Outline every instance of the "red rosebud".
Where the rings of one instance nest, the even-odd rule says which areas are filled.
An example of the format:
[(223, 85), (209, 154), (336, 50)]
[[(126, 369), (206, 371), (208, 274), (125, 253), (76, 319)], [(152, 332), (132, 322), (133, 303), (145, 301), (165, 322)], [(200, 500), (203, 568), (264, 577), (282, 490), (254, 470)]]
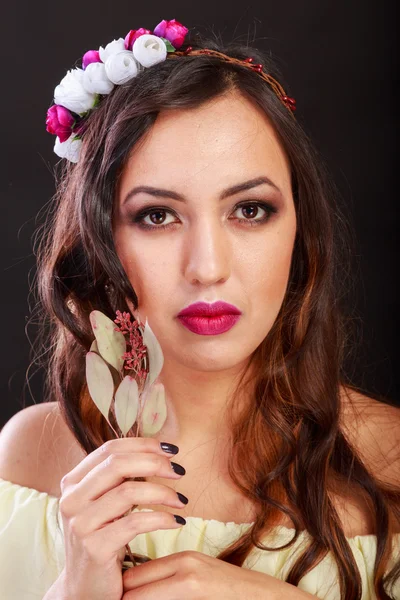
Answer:
[(183, 25), (174, 19), (170, 20), (162, 20), (155, 28), (153, 32), (156, 36), (162, 37), (168, 40), (174, 47), (176, 50), (182, 46), (185, 37), (188, 32), (188, 28)]
[(99, 53), (97, 50), (88, 50), (84, 55), (82, 59), (82, 67), (84, 71), (88, 65), (94, 62), (102, 62), (100, 58)]
[(126, 50), (132, 50), (132, 47), (135, 40), (142, 35), (146, 34), (150, 34), (153, 33), (149, 30), (142, 27), (136, 30), (130, 30), (126, 36), (125, 39), (125, 46)]
[(58, 136), (61, 142), (65, 141), (70, 137), (75, 120), (70, 111), (66, 108), (60, 105), (53, 105), (48, 109), (46, 121), (46, 130), (50, 133)]

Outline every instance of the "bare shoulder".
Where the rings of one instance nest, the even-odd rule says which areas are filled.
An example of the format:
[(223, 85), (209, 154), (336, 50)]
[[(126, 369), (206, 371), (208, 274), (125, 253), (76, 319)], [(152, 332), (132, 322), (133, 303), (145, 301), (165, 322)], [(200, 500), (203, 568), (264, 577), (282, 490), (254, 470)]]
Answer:
[[(342, 387), (341, 392), (342, 407), (341, 416), (341, 428), (347, 440), (358, 453), (367, 469), (381, 483), (400, 486), (400, 408), (377, 400), (350, 388)], [(374, 534), (375, 525), (371, 513), (370, 502), (357, 486), (349, 486), (349, 482), (342, 482), (341, 490), (335, 497), (335, 505), (347, 537)], [(400, 530), (395, 526), (395, 532)]]
[(342, 428), (349, 442), (353, 444), (360, 454), (365, 464), (379, 480), (385, 483), (400, 485), (400, 407), (379, 401), (348, 388), (342, 388)]
[(84, 458), (85, 454), (70, 431), (62, 417), (57, 402), (47, 402), (26, 407), (17, 413), (5, 424), (0, 433), (0, 477), (11, 482), (56, 496), (60, 496), (59, 482), (63, 476)]

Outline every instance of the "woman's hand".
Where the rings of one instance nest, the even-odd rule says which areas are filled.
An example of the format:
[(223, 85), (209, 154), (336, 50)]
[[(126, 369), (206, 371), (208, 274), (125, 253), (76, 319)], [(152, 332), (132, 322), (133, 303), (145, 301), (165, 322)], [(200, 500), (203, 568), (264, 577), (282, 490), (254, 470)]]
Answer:
[(190, 600), (242, 600), (247, 597), (256, 600), (306, 600), (316, 597), (272, 576), (233, 565), (218, 559), (196, 551), (183, 551), (145, 563), (129, 569), (123, 575), (124, 594), (121, 600)]
[(181, 525), (175, 521), (173, 514), (164, 511), (138, 512), (123, 516), (135, 504), (161, 504), (173, 508), (184, 508), (176, 492), (167, 485), (128, 480), (133, 477), (157, 476), (176, 481), (182, 476), (171, 468), (177, 463), (170, 463), (171, 453), (167, 456), (156, 439), (138, 437), (115, 439), (105, 443), (87, 456), (61, 480), (60, 509), (63, 521), (65, 542), (66, 564), (61, 578), (56, 587), (60, 597), (89, 600), (120, 600), (123, 593), (122, 562), (125, 555), (125, 547), (137, 534), (163, 529), (175, 529)]

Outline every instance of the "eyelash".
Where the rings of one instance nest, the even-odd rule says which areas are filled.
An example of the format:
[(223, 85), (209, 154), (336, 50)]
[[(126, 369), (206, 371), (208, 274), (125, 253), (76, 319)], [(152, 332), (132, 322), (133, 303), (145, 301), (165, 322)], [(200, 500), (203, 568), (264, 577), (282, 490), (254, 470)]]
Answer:
[[(239, 204), (235, 207), (233, 212), (236, 212), (240, 208), (250, 206), (256, 206), (265, 210), (268, 213), (261, 219), (256, 220), (244, 219), (238, 219), (238, 221), (245, 224), (245, 226), (252, 227), (261, 225), (267, 222), (273, 214), (277, 212), (277, 209), (271, 205), (263, 202), (255, 201), (245, 202)], [(150, 225), (143, 222), (144, 217), (157, 212), (164, 212), (172, 214), (171, 210), (164, 207), (150, 207), (134, 216), (133, 221), (136, 224), (141, 228), (147, 230), (166, 229), (177, 224), (175, 223), (164, 224), (158, 225)]]

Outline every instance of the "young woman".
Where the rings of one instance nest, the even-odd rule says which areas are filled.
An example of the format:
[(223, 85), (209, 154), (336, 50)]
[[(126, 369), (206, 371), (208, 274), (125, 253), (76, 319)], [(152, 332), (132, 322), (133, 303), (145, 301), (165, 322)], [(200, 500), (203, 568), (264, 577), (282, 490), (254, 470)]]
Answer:
[[(40, 232), (38, 284), (49, 363), (46, 402), (23, 410), (7, 423), (0, 436), (0, 582), (2, 598), (169, 600), (262, 598), (370, 600), (400, 597), (399, 409), (364, 394), (347, 380), (342, 369), (349, 328), (340, 303), (347, 274), (348, 230), (323, 167), (294, 114), (295, 101), (286, 95), (273, 62), (257, 49), (186, 37), (187, 29), (176, 21), (163, 21), (152, 31), (141, 29), (84, 56), (83, 67), (55, 90), (55, 105), (48, 117), (48, 129), (57, 135), (55, 151), (66, 158), (46, 228)], [(95, 309), (114, 319), (117, 310), (129, 312), (143, 323), (147, 319), (163, 350), (164, 364), (159, 378), (166, 390), (167, 419), (155, 437), (117, 439), (88, 394), (84, 361), (94, 339), (88, 315)], [(152, 559), (122, 572), (125, 545)], [(133, 514), (118, 519), (136, 504)]]

